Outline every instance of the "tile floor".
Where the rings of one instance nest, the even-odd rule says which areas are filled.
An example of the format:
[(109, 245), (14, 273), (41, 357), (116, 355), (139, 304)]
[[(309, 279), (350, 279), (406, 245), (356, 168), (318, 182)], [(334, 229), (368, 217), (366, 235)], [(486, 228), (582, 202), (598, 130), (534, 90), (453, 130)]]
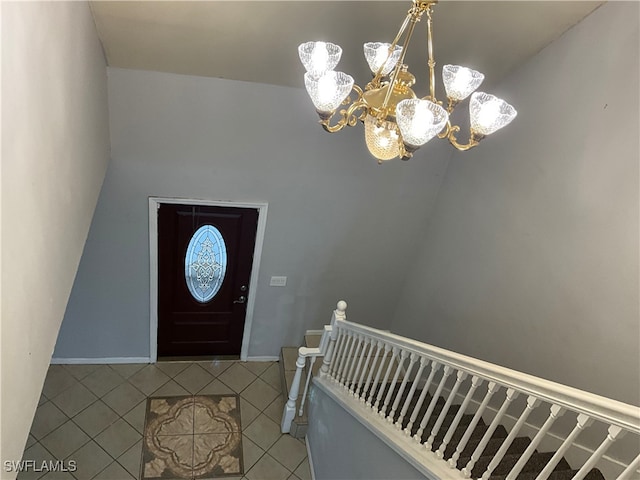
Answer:
[(244, 476), (223, 476), (229, 480), (311, 480), (305, 442), (280, 433), (279, 424), (284, 404), (280, 389), (280, 376), (277, 362), (218, 361), (214, 362), (170, 362), (151, 365), (138, 364), (90, 365), (52, 365), (49, 369), (23, 458), (41, 463), (48, 460), (74, 460), (78, 468), (73, 472), (21, 472), (18, 479), (140, 480), (144, 424), (148, 397), (239, 394)]

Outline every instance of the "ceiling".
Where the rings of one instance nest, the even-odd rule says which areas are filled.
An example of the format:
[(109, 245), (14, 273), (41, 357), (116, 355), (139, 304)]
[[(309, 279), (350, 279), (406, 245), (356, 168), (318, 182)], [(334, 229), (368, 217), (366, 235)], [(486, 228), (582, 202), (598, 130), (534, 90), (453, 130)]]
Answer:
[[(297, 45), (309, 40), (331, 41), (343, 47), (342, 59), (337, 69), (351, 74), (362, 87), (371, 77), (362, 52), (362, 44), (367, 41), (392, 41), (411, 4), (408, 0), (384, 1), (103, 1), (91, 2), (91, 7), (109, 66), (221, 78), (303, 88), (303, 68), (298, 59)], [(439, 67), (447, 63), (465, 65), (485, 73), (487, 82), (493, 84), (577, 23), (604, 2), (562, 1), (464, 1), (442, 0), (434, 7), (433, 26), (435, 59)], [(425, 20), (417, 26), (406, 61), (420, 84), (427, 80)]]

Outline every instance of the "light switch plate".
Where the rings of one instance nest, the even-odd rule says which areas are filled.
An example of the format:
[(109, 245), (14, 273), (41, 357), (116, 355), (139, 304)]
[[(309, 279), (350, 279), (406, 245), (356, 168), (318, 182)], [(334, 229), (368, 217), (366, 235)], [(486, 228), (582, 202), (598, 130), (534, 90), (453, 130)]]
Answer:
[(270, 286), (282, 286), (280, 287), (286, 286), (287, 278), (286, 276), (272, 276), (270, 280)]

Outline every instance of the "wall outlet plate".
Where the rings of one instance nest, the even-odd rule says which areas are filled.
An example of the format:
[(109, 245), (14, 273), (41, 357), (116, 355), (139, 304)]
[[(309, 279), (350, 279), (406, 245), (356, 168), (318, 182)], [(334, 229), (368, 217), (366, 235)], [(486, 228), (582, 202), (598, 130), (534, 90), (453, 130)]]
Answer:
[(286, 286), (287, 278), (286, 276), (272, 276), (270, 280), (270, 286), (282, 286), (280, 287)]

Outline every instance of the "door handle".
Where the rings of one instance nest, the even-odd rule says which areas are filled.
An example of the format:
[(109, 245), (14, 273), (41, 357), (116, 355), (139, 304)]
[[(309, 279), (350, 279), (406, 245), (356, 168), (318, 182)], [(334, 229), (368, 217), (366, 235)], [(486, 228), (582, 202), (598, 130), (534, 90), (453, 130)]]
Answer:
[(246, 301), (246, 297), (244, 296), (240, 296), (238, 299), (233, 301), (234, 304), (244, 304)]

